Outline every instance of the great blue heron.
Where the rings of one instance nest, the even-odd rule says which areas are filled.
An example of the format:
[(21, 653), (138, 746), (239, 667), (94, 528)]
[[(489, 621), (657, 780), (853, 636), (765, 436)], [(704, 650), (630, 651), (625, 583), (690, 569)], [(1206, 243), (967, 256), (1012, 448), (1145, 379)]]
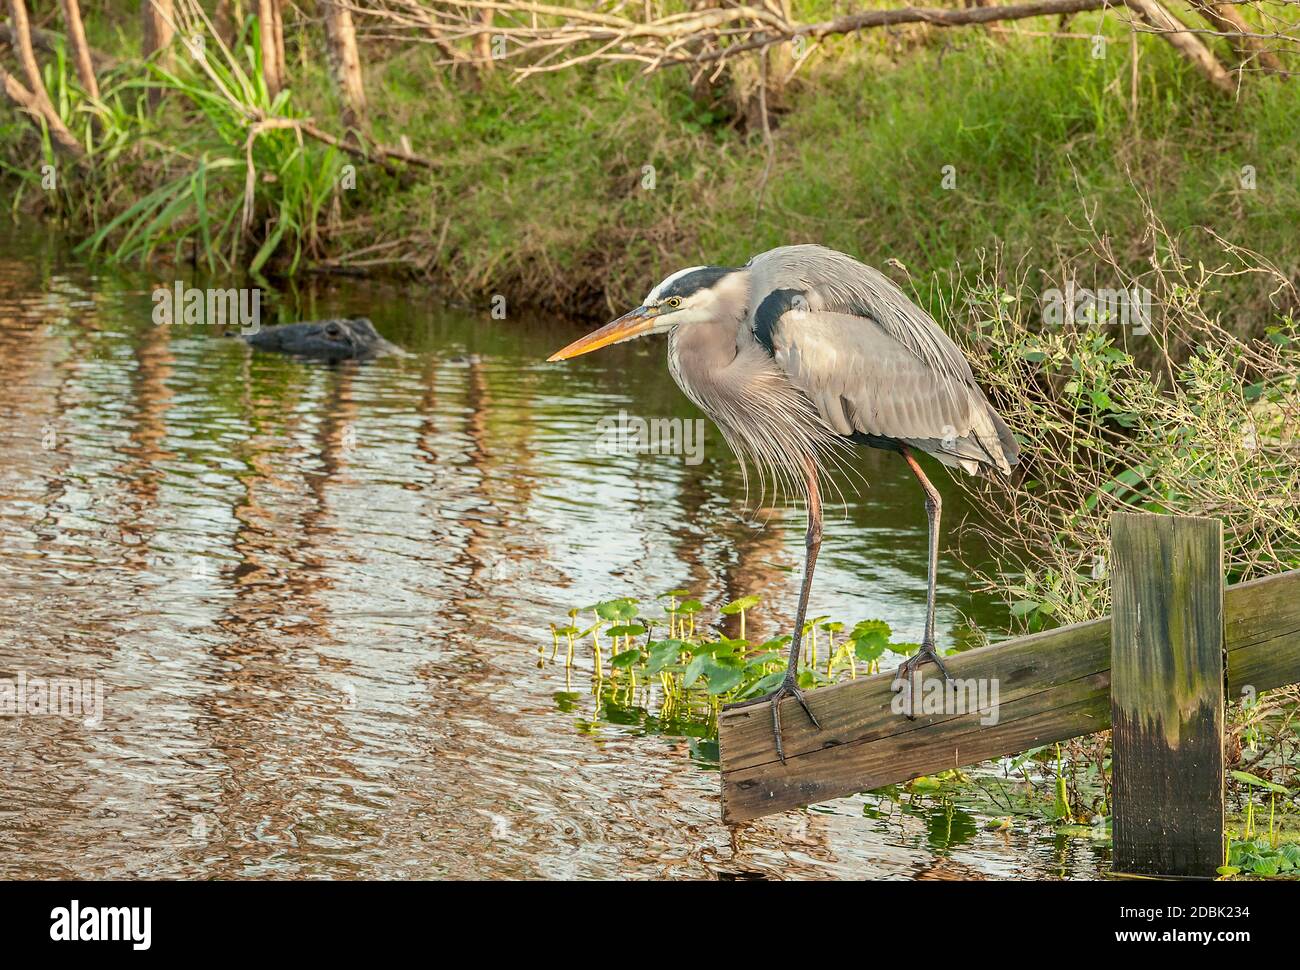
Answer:
[[(921, 649), (899, 667), (896, 677), (910, 685), (914, 671), (928, 660), (949, 676), (934, 642), (935, 594), (941, 500), (912, 453), (919, 450), (970, 474), (1008, 473), (1019, 457), (1016, 439), (977, 385), (967, 360), (943, 330), (882, 274), (845, 254), (813, 244), (777, 248), (754, 257), (743, 267), (699, 266), (677, 271), (653, 288), (640, 306), (549, 357), (557, 362), (647, 334), (668, 332), (668, 368), (684, 393), (711, 417), (739, 458), (752, 462), (766, 478), (787, 483), (803, 493), (808, 511), (805, 564), (786, 676), (777, 691), (744, 704), (771, 703), (777, 753), (784, 762), (779, 705), (784, 697), (796, 698), (814, 725), (819, 725), (797, 683), (798, 659), (813, 573), (823, 533), (819, 479), (836, 449), (850, 443), (898, 452), (923, 488), (929, 529), (927, 612)], [(910, 689), (905, 712), (913, 718), (915, 710)]]

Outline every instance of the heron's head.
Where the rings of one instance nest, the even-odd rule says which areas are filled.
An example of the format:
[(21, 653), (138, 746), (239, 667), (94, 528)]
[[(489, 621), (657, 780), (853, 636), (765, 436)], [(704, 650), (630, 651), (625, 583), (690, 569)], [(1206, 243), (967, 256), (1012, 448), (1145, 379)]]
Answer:
[(639, 307), (572, 343), (549, 357), (549, 361), (565, 360), (611, 345), (649, 334), (668, 332), (680, 326), (736, 319), (745, 308), (748, 297), (747, 271), (741, 269), (713, 266), (696, 266), (676, 272), (653, 288)]

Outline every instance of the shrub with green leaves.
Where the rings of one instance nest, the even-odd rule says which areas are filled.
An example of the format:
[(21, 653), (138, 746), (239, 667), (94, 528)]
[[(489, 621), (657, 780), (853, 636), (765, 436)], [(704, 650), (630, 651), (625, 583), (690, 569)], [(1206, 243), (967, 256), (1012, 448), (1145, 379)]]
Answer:
[[(1107, 267), (1100, 276), (1076, 281), (1067, 262), (1064, 278), (1012, 276), (992, 257), (958, 309), (952, 308), (953, 330), (963, 341), (977, 375), (1023, 445), (1020, 473), (1010, 488), (970, 485), (986, 512), (974, 527), (989, 541), (997, 571), (975, 570), (1010, 605), (1013, 630), (1092, 619), (1109, 611), (1109, 517), (1115, 510), (1214, 516), (1224, 523), (1225, 563), (1230, 583), (1300, 567), (1300, 331), (1295, 314), (1300, 296), (1281, 270), (1220, 240), (1222, 263), (1210, 267), (1181, 257), (1181, 240), (1153, 221), (1148, 233), (1147, 271), (1133, 276), (1107, 255), (1107, 241), (1098, 239), (1085, 265)], [(1044, 322), (1043, 293), (1072, 284), (1151, 294), (1150, 323), (1125, 327), (1105, 318), (1072, 319), (1055, 326)], [(1227, 283), (1243, 273), (1264, 276), (1275, 286), (1276, 312), (1245, 335), (1224, 327)]]

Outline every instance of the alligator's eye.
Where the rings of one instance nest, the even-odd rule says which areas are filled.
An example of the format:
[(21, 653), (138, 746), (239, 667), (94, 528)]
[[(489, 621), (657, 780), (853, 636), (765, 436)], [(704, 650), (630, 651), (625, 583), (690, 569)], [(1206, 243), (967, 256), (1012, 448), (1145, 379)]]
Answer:
[(671, 309), (677, 309), (681, 307), (682, 303), (682, 299), (678, 297), (671, 297), (665, 302)]
[(326, 327), (326, 334), (331, 337), (338, 337), (341, 333), (341, 328), (336, 324), (331, 324)]

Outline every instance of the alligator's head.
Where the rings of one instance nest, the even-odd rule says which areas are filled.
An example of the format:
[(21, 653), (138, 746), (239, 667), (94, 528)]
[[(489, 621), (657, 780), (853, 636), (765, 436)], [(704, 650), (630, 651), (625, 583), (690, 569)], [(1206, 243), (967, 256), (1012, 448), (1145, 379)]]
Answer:
[(398, 348), (380, 336), (368, 318), (334, 319), (279, 325), (266, 328), (245, 338), (249, 344), (260, 349), (273, 350), (300, 356), (330, 361), (353, 359), (365, 359), (383, 354), (401, 352)]

